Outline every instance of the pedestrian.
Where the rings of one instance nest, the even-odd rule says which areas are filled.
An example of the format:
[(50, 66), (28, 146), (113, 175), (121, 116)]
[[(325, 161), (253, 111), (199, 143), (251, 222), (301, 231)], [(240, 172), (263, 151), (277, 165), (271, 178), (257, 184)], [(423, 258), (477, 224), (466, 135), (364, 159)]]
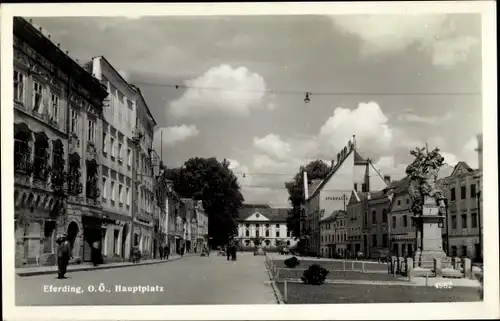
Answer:
[(94, 241), (96, 242), (93, 242), (91, 250), (91, 260), (94, 266), (96, 266), (101, 262), (100, 253), (100, 245), (98, 241)]
[(183, 258), (185, 248), (184, 247), (183, 245), (180, 251), (181, 258), (182, 256)]
[(162, 243), (159, 248), (160, 260), (163, 260), (164, 256), (164, 252), (163, 248), (164, 250), (164, 246)]
[(234, 244), (231, 248), (231, 256), (233, 261), (236, 261), (237, 252), (237, 248)]
[(58, 279), (64, 279), (70, 257), (70, 253), (69, 242), (66, 241), (66, 234), (65, 234), (59, 238), (57, 242), (58, 244), (57, 254), (58, 270)]
[(232, 250), (230, 245), (229, 243), (226, 247), (226, 250), (227, 260), (230, 260), (231, 254), (231, 250)]
[(164, 255), (164, 259), (165, 257), (167, 261), (169, 258), (170, 251), (170, 247), (166, 244), (165, 243), (163, 251)]

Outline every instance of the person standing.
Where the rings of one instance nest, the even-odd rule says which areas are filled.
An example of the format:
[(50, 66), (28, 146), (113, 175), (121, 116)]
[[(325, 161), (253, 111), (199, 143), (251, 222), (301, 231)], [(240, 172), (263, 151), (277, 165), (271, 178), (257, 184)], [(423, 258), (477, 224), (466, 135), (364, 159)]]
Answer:
[(167, 243), (166, 245), (165, 243), (163, 251), (164, 255), (164, 259), (165, 257), (167, 261), (169, 259), (170, 249)]
[(164, 256), (164, 245), (162, 244), (160, 244), (159, 249), (160, 260), (163, 260)]
[(91, 250), (91, 260), (94, 266), (97, 266), (100, 262), (100, 252), (99, 243), (100, 242), (97, 241), (93, 242)]
[(66, 238), (66, 234), (65, 234), (60, 238), (58, 240), (57, 258), (58, 266), (58, 279), (64, 279), (67, 268), (69, 262), (70, 256), (69, 242), (67, 242)]
[(230, 260), (231, 254), (231, 249), (232, 251), (231, 246), (229, 243), (226, 247), (226, 250), (227, 260)]

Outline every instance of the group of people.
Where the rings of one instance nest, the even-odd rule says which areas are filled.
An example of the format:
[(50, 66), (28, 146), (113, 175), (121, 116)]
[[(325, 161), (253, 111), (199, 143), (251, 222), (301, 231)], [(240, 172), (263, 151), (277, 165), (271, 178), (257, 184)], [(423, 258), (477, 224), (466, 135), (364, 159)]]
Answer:
[(234, 240), (230, 240), (230, 241), (226, 247), (225, 252), (226, 252), (227, 260), (231, 260), (236, 261), (237, 257), (237, 244)]
[(170, 251), (170, 247), (166, 244), (162, 245), (160, 245), (159, 250), (160, 258), (161, 260), (165, 259), (167, 260), (169, 259)]

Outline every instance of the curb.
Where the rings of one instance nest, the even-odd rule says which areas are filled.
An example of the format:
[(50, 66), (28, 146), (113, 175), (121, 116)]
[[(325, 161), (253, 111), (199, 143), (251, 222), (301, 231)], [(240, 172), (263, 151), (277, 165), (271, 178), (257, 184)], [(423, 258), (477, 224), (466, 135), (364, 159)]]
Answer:
[[(124, 268), (128, 267), (141, 266), (157, 264), (170, 262), (183, 258), (181, 257), (177, 257), (167, 260), (161, 260), (150, 262), (145, 262), (133, 263), (121, 265), (100, 265), (96, 267), (90, 266), (83, 267), (67, 270), (67, 273), (75, 272), (88, 271), (100, 270), (107, 269)], [(51, 270), (40, 271), (24, 272), (16, 272), (17, 276), (23, 277), (41, 275), (56, 274), (58, 273), (57, 269)], [(185, 256), (183, 257), (188, 257), (192, 255)]]
[(265, 265), (270, 281), (271, 286), (276, 297), (276, 300), (278, 304), (286, 304), (280, 291), (276, 284), (276, 283), (271, 273), (270, 268), (267, 263), (267, 261), (264, 261)]

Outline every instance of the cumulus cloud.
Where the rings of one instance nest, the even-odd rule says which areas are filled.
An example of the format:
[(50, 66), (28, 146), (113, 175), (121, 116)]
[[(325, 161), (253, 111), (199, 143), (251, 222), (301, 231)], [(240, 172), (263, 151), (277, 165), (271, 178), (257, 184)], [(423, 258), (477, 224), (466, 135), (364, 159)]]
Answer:
[(155, 144), (160, 144), (162, 139), (163, 144), (171, 146), (188, 139), (199, 135), (199, 131), (196, 126), (192, 125), (188, 125), (182, 124), (184, 125), (177, 126), (165, 127), (161, 128), (155, 132), (155, 136), (154, 138)]
[(361, 49), (361, 53), (366, 56), (397, 53), (405, 50), (411, 46), (430, 55), (434, 64), (448, 67), (467, 60), (469, 53), (474, 46), (480, 42), (474, 37), (454, 35), (455, 27), (451, 20), (448, 16), (440, 14), (432, 15), (347, 15), (331, 16), (335, 26), (345, 32), (356, 35), (363, 41)]
[(458, 162), (459, 161), (456, 155), (452, 153), (446, 152), (440, 152), (441, 156), (445, 157), (444, 158), (444, 163), (449, 164), (447, 165), (455, 166)]
[(234, 68), (229, 65), (221, 65), (212, 68), (207, 71), (201, 76), (186, 82), (187, 89), (182, 97), (170, 104), (170, 112), (177, 117), (192, 117), (212, 115), (214, 113), (223, 113), (235, 116), (248, 116), (255, 109), (274, 109), (276, 105), (265, 101), (266, 84), (264, 78), (260, 75), (249, 70), (245, 67), (238, 67)]
[(395, 162), (395, 156), (382, 156), (373, 166), (378, 169), (383, 175), (387, 175), (391, 176), (391, 180), (398, 180), (405, 177), (406, 168), (408, 164), (400, 164)]
[(451, 120), (453, 114), (449, 112), (444, 115), (440, 117), (438, 116), (432, 116), (426, 117), (413, 114), (402, 114), (398, 116), (398, 120), (404, 122), (409, 122), (426, 124), (433, 125), (440, 125), (447, 122)]
[(318, 142), (322, 148), (331, 157), (340, 151), (346, 145), (347, 141), (352, 139), (352, 135), (356, 135), (356, 140), (357, 144), (363, 151), (377, 154), (388, 150), (393, 140), (393, 133), (388, 123), (388, 119), (384, 114), (379, 105), (375, 102), (369, 102), (367, 103), (360, 103), (357, 108), (352, 110), (339, 107), (335, 109), (333, 114), (325, 123), (321, 128), (318, 137)]
[(285, 159), (289, 157), (292, 150), (290, 144), (282, 140), (281, 140), (280, 136), (273, 134), (269, 134), (264, 137), (260, 138), (255, 137), (253, 143), (254, 147), (260, 151), (266, 153), (264, 154), (270, 155), (278, 159)]

